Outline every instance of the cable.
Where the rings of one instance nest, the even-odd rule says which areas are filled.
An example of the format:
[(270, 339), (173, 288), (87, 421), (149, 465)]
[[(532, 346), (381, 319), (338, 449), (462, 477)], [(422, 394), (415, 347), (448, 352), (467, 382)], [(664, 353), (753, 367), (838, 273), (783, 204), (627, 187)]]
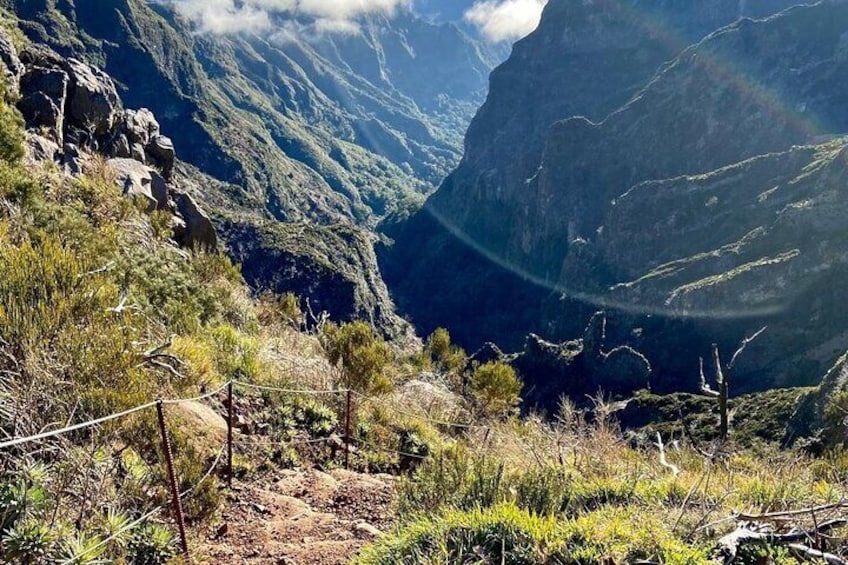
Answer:
[(386, 408), (398, 414), (420, 419), (435, 424), (450, 427), (468, 429), (485, 429), (485, 426), (483, 426), (472, 424), (466, 424), (455, 422), (450, 422), (436, 419), (426, 416), (405, 411), (385, 403), (379, 402), (377, 398), (352, 391), (353, 394), (365, 400), (375, 401)]
[(60, 429), (42, 433), (31, 436), (10, 440), (0, 443), (0, 449), (4, 449), (26, 443), (49, 438), (75, 431), (87, 428), (128, 416), (153, 407), (157, 404), (157, 400), (125, 411)]
[(353, 439), (362, 445), (366, 446), (378, 451), (384, 451), (382, 452), (397, 454), (406, 457), (420, 459), (422, 460), (427, 458), (427, 455), (414, 454), (388, 448), (378, 446), (372, 443)]
[(179, 495), (181, 499), (186, 498), (202, 484), (209, 479), (220, 462), (226, 449), (226, 445), (221, 447), (215, 460), (201, 479), (196, 484), (182, 492)]
[(309, 445), (332, 442), (333, 438), (331, 436), (326, 438), (320, 438), (308, 440), (304, 440), (292, 441), (288, 442), (288, 446)]
[(301, 390), (289, 389), (253, 384), (234, 380), (232, 384), (239, 386), (259, 390), (292, 394), (309, 394), (316, 395), (345, 394), (349, 391), (345, 389), (317, 390)]
[(12, 447), (22, 444), (49, 438), (75, 431), (92, 427), (104, 423), (125, 417), (133, 414), (153, 407), (161, 401), (164, 405), (175, 405), (184, 403), (200, 401), (216, 395), (223, 391), (230, 383), (228, 382), (216, 390), (194, 398), (167, 400), (158, 400), (117, 413), (63, 428), (30, 436), (0, 442), (0, 449)]
[(228, 382), (223, 385), (217, 389), (211, 392), (193, 398), (169, 400), (164, 398), (161, 402), (165, 405), (175, 405), (192, 402), (198, 402), (217, 395), (223, 391), (229, 386), (230, 382)]

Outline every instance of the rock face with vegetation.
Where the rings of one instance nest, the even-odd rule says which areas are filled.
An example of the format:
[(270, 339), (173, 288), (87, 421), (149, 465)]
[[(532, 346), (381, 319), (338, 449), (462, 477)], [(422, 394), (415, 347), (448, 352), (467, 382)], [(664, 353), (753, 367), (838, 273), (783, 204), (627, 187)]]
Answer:
[(18, 105), (26, 126), (25, 154), (28, 161), (36, 165), (51, 163), (69, 175), (79, 177), (92, 161), (105, 159), (106, 174), (119, 186), (123, 194), (137, 201), (148, 213), (163, 212), (175, 240), (188, 248), (213, 250), (217, 248), (217, 234), (208, 216), (182, 188), (182, 179), (173, 175), (175, 156), (170, 139), (160, 134), (160, 127), (154, 115), (147, 109), (125, 110), (112, 79), (100, 70), (76, 59), (65, 59), (46, 47), (29, 44), (19, 54), (10, 35), (0, 30), (4, 62), (9, 80), (7, 88), (19, 97)]
[[(224, 245), (238, 248), (240, 260), (257, 264), (265, 255), (248, 256), (251, 242), (225, 239), (245, 231), (220, 229), (225, 223), (250, 224), (254, 230), (280, 222), (296, 226), (305, 222), (315, 227), (310, 241), (348, 253), (333, 233), (338, 230), (359, 231), (352, 240), (372, 248), (371, 227), (384, 216), (415, 205), (459, 161), (462, 132), (485, 95), (487, 75), (503, 52), (478, 41), (452, 24), (431, 23), (403, 9), (391, 17), (373, 15), (360, 22), (361, 33), (288, 37), (283, 33), (217, 35), (200, 31), (171, 4), (138, 0), (28, 1), (5, 0), (4, 5), (30, 40), (50, 47), (62, 57), (90, 64), (88, 82), (95, 85), (100, 69), (110, 77), (116, 91), (130, 107), (149, 108), (162, 131), (177, 133), (172, 140), (158, 134), (147, 113), (129, 114), (119, 131), (111, 128), (107, 151), (114, 157), (155, 164), (166, 179), (172, 173), (174, 156), (178, 154), (188, 187), (204, 187), (176, 203), (188, 213), (198, 206), (207, 209), (224, 237)], [(372, 250), (354, 245), (341, 263), (357, 268), (328, 273), (328, 281), (315, 283), (313, 302), (339, 305), (338, 316), (363, 311), (392, 336), (405, 324), (395, 315), (375, 264)], [(311, 247), (295, 249), (292, 238), (281, 252), (297, 258), (297, 269), (280, 269), (294, 276), (288, 283), (268, 268), (260, 270), (274, 279), (253, 280), (260, 287), (297, 286), (308, 274), (325, 273), (328, 263), (316, 258)], [(23, 109), (50, 129), (63, 130), (51, 105), (63, 90), (60, 76), (48, 73), (27, 77), (28, 82), (40, 81), (42, 95), (26, 101)], [(352, 305), (334, 296), (335, 279), (352, 280), (357, 292), (339, 291), (339, 295), (356, 298)], [(78, 98), (94, 107), (104, 102), (94, 90), (90, 99)]]
[[(693, 388), (697, 383), (697, 360), (715, 340), (725, 349), (764, 324), (770, 328), (740, 362), (734, 392), (816, 382), (848, 344), (841, 320), (845, 301), (836, 283), (844, 267), (840, 211), (845, 164), (843, 133), (848, 132), (845, 93), (837, 78), (845, 73), (848, 6), (838, 1), (794, 7), (765, 19), (743, 19), (724, 28), (741, 14), (738, 2), (607, 4), (552, 1), (538, 31), (517, 45), (510, 60), (493, 74), (491, 96), (469, 129), (466, 158), (419, 213), (405, 223), (386, 226), (396, 243), (384, 253), (387, 277), (401, 307), (421, 327), (446, 322), (464, 345), (491, 339), (513, 346), (530, 330), (554, 340), (578, 334), (580, 322), (601, 304), (614, 320), (615, 338), (644, 352), (657, 371), (651, 381), (659, 390)], [(787, 8), (788, 2), (746, 3), (744, 15), (760, 18)], [(455, 291), (432, 304), (423, 298), (456, 281)], [(528, 139), (524, 149), (516, 151), (515, 139)], [(464, 316), (476, 311), (471, 331)]]
[(185, 132), (176, 143), (182, 159), (222, 181), (241, 185), (243, 196), (281, 220), (313, 219), (318, 221), (379, 218), (405, 197), (425, 191), (458, 161), (460, 148), (459, 134), (485, 95), (486, 77), (499, 56), (450, 24), (431, 24), (407, 12), (390, 19), (373, 17), (362, 24), (362, 33), (297, 37), (243, 34), (221, 35), (199, 32), (168, 3), (149, 3), (138, 0), (81, 1), (73, 4), (51, 0), (19, 2), (8, 0), (7, 4), (20, 19), (23, 30), (33, 40), (50, 45), (61, 54), (89, 58), (115, 79), (129, 104), (150, 107), (167, 130)]

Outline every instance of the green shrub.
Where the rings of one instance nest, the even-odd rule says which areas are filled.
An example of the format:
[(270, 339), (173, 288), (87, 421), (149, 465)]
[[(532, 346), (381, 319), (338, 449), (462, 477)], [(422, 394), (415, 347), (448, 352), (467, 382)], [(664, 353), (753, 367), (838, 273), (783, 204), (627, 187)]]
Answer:
[(50, 548), (54, 542), (53, 532), (47, 523), (31, 520), (26, 520), (16, 524), (4, 532), (0, 538), (0, 546), (3, 550), (3, 562), (19, 563), (25, 565), (41, 563), (48, 557)]
[(273, 423), (275, 428), (285, 434), (292, 436), (300, 432), (306, 433), (310, 438), (326, 438), (338, 429), (339, 424), (338, 417), (334, 410), (311, 398), (295, 398), (287, 398), (284, 403), (276, 409)]
[(592, 513), (571, 521), (558, 521), (550, 517), (541, 517), (511, 505), (500, 505), (491, 508), (466, 511), (450, 511), (444, 514), (421, 519), (365, 549), (357, 561), (358, 565), (385, 565), (403, 563), (429, 564), (446, 563), (506, 563), (522, 565), (620, 563), (647, 561), (676, 565), (692, 565), (709, 563), (705, 548), (692, 548), (675, 538), (660, 517), (641, 515), (637, 512), (617, 509)]
[(300, 301), (297, 296), (291, 293), (285, 293), (281, 295), (268, 292), (264, 292), (259, 297), (258, 305), (259, 311), (259, 320), (262, 325), (268, 327), (272, 327), (278, 325), (284, 325), (292, 327), (295, 329), (300, 329), (304, 322), (305, 318), (300, 306)]
[(332, 364), (340, 367), (342, 376), (341, 386), (364, 393), (384, 392), (391, 387), (391, 383), (385, 374), (386, 369), (393, 358), (392, 351), (388, 344), (378, 336), (372, 327), (363, 322), (353, 322), (340, 325), (332, 323), (326, 325), (321, 335), (321, 342), (329, 360)]
[(176, 540), (170, 530), (158, 524), (150, 523), (136, 530), (129, 544), (130, 564), (135, 565), (164, 565), (177, 556), (178, 552)]
[(458, 373), (464, 370), (468, 361), (466, 353), (463, 349), (453, 344), (452, 345), (450, 333), (444, 328), (437, 328), (429, 337), (426, 342), (424, 349), (424, 354), (429, 362), (441, 370), (450, 373)]
[(417, 516), (418, 514), (432, 512), (444, 507), (465, 510), (481, 507), (490, 507), (504, 500), (506, 490), (504, 486), (504, 464), (496, 459), (475, 455), (460, 444), (443, 450), (423, 462), (411, 477), (404, 477), (399, 481), (397, 498), (399, 514), (403, 517)]
[(489, 416), (503, 416), (512, 412), (518, 405), (520, 401), (520, 395), (523, 385), (512, 367), (505, 363), (497, 361), (485, 364), (476, 368), (470, 378), (470, 390), (482, 413)]
[(24, 154), (23, 146), (24, 138), (24, 122), (22, 117), (15, 107), (7, 101), (7, 89), (4, 81), (0, 85), (0, 161), (10, 164), (18, 163), (22, 158)]

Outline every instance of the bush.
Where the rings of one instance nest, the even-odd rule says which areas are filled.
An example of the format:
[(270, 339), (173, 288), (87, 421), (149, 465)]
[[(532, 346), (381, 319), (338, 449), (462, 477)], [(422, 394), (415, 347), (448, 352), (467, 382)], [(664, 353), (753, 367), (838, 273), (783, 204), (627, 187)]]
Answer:
[(437, 367), (441, 370), (450, 373), (457, 373), (462, 371), (465, 367), (468, 361), (466, 353), (463, 349), (451, 343), (451, 337), (448, 331), (443, 328), (438, 328), (428, 337), (424, 350), (424, 354), (429, 362)]
[(339, 428), (338, 417), (332, 409), (319, 403), (313, 399), (289, 399), (277, 409), (273, 423), (276, 428), (290, 436), (300, 432), (306, 433), (310, 438), (326, 438)]
[(137, 532), (132, 538), (129, 545), (130, 563), (134, 565), (164, 565), (170, 562), (178, 553), (176, 540), (170, 530), (158, 524), (149, 523), (137, 530)]
[(281, 325), (289, 326), (295, 329), (300, 329), (305, 322), (305, 318), (300, 306), (300, 302), (297, 296), (291, 293), (287, 293), (280, 295), (268, 292), (265, 292), (260, 295), (258, 304), (259, 310), (259, 321), (263, 326), (270, 327)]
[(16, 164), (21, 160), (24, 154), (23, 146), (24, 138), (24, 125), (23, 118), (14, 106), (9, 103), (5, 83), (0, 83), (0, 160), (9, 164)]
[(520, 393), (523, 385), (512, 367), (502, 362), (497, 361), (488, 363), (476, 368), (470, 378), (470, 390), (482, 413), (489, 416), (503, 416), (512, 412), (520, 402)]
[(393, 358), (392, 350), (386, 342), (376, 334), (373, 328), (364, 322), (355, 322), (339, 325), (331, 323), (326, 325), (321, 335), (321, 343), (330, 362), (340, 368), (342, 377), (340, 386), (364, 393), (385, 392), (391, 388), (391, 383), (384, 372)]

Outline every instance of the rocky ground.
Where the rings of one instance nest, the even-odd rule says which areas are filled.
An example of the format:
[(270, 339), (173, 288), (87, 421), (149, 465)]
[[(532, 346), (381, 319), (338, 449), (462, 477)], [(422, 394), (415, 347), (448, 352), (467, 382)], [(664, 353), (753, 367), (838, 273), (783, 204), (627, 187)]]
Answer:
[(268, 565), (334, 565), (347, 563), (367, 543), (392, 527), (390, 507), (393, 499), (392, 477), (385, 475), (367, 475), (341, 470), (325, 472), (314, 469), (282, 470), (263, 481), (235, 484), (232, 492), (228, 494), (220, 523), (196, 533), (196, 561), (202, 563)]

